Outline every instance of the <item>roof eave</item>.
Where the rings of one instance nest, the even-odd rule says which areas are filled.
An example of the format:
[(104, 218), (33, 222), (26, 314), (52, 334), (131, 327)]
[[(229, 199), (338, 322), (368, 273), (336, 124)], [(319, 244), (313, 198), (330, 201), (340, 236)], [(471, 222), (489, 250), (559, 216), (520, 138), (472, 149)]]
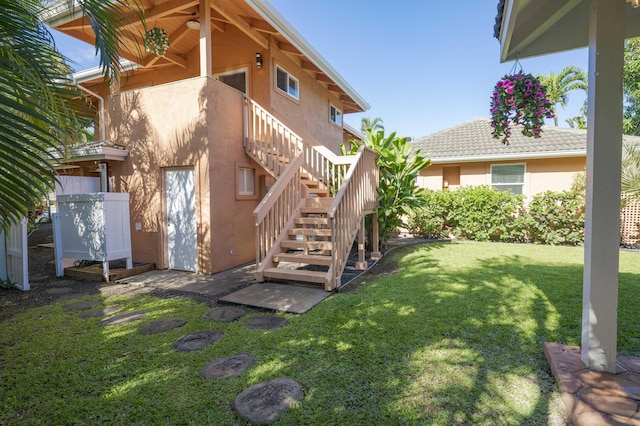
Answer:
[[(437, 164), (462, 163), (494, 161), (509, 161), (516, 160), (539, 159), (561, 158), (574, 157), (586, 157), (586, 149), (580, 149), (578, 150), (558, 151), (536, 152), (526, 152), (503, 154), (495, 154), (475, 156), (462, 156), (440, 157), (431, 158), (431, 164)], [(426, 156), (429, 157), (428, 153)]]
[(268, 3), (262, 0), (244, 0), (250, 6), (277, 31), (302, 53), (310, 61), (321, 70), (340, 87), (344, 90), (347, 95), (352, 98), (363, 111), (370, 109), (370, 106), (346, 81), (296, 30), (292, 28), (280, 14)]

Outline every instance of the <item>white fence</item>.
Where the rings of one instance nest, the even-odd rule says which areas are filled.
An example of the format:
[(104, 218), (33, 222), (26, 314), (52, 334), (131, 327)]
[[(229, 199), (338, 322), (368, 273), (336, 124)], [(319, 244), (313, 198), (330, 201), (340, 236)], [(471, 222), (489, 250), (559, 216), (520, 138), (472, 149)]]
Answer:
[(6, 234), (0, 229), (0, 280), (13, 282), (17, 288), (27, 292), (30, 288), (28, 273), (28, 256), (27, 233), (27, 219), (23, 217), (22, 221), (12, 224), (9, 230)]

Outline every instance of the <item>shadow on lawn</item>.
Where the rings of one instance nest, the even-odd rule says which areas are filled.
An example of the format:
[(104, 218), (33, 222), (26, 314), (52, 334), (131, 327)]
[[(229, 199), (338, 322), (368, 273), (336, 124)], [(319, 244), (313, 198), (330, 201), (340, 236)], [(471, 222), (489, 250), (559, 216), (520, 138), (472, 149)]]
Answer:
[[(369, 358), (372, 363), (385, 363), (388, 371), (387, 381), (395, 384), (394, 398), (382, 401), (404, 421), (417, 417), (424, 421), (455, 423), (481, 423), (518, 424), (562, 423), (561, 413), (552, 397), (555, 383), (543, 354), (543, 343), (547, 341), (580, 345), (583, 264), (574, 262), (556, 263), (510, 253), (510, 248), (495, 244), (496, 252), (483, 253), (473, 266), (461, 268), (448, 267), (446, 262), (456, 263), (455, 250), (444, 261), (441, 255), (430, 256), (448, 245), (439, 243), (402, 248), (383, 260), (372, 273), (361, 278), (358, 285), (364, 299), (348, 313), (360, 323), (349, 331), (374, 336), (387, 336), (392, 332), (397, 349), (391, 358), (375, 360), (375, 350)], [(633, 318), (633, 309), (638, 306), (638, 274), (622, 273), (620, 277), (620, 318)], [(639, 339), (623, 339), (638, 334), (638, 326), (628, 321), (620, 324), (620, 351), (635, 355), (640, 353)], [(396, 310), (397, 316), (389, 315), (389, 310)]]

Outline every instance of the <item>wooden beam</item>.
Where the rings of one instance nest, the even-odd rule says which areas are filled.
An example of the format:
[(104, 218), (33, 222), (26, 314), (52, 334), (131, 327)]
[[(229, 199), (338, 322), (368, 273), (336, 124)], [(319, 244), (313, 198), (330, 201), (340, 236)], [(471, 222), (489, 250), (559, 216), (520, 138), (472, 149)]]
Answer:
[(315, 65), (311, 62), (303, 59), (301, 62), (301, 67), (306, 70), (312, 71), (317, 73), (321, 73), (322, 71)]
[(279, 45), (279, 49), (284, 52), (300, 56), (303, 56), (303, 54), (291, 44), (284, 42), (280, 42)]
[(316, 79), (321, 82), (329, 83), (333, 83), (333, 82), (326, 74), (322, 73), (318, 73), (316, 76)]
[(183, 25), (177, 30), (170, 35), (169, 36), (170, 43), (170, 47), (177, 43), (189, 34), (193, 30), (189, 28), (185, 25)]
[(251, 27), (257, 31), (258, 31), (272, 35), (274, 35), (278, 34), (278, 32), (272, 28), (269, 24), (262, 20), (254, 19), (250, 18), (247, 22)]
[(338, 86), (332, 83), (331, 82), (328, 86), (328, 90), (339, 93), (342, 93), (342, 89)]
[(265, 49), (269, 47), (268, 39), (263, 36), (257, 31), (254, 29), (245, 21), (238, 15), (230, 10), (225, 6), (221, 4), (215, 4), (212, 2), (210, 6), (237, 27), (249, 37)]
[[(174, 0), (161, 4), (146, 11), (145, 16), (145, 21), (148, 22), (158, 19), (197, 5), (199, 4), (199, 0), (192, 0), (182, 3), (178, 0)], [(134, 15), (130, 15), (130, 18), (136, 18), (135, 22), (131, 22), (124, 25), (121, 27), (127, 29), (139, 24), (140, 22)]]
[(166, 53), (163, 56), (165, 59), (185, 69), (187, 68), (187, 61), (184, 57), (170, 53)]

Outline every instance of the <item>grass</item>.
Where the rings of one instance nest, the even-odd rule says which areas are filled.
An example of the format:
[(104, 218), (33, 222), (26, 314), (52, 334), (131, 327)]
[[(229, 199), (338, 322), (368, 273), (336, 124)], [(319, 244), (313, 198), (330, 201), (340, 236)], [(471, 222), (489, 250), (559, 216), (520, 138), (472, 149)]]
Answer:
[[(563, 424), (563, 412), (555, 384), (541, 350), (545, 340), (579, 346), (581, 319), (582, 248), (483, 243), (454, 243), (416, 246), (390, 252), (383, 261), (394, 272), (361, 276), (357, 291), (336, 294), (302, 316), (279, 314), (292, 322), (287, 327), (270, 331), (250, 330), (242, 324), (247, 318), (225, 325), (201, 317), (211, 308), (185, 299), (161, 300), (145, 296), (130, 297), (97, 296), (106, 306), (121, 305), (124, 311), (147, 309), (150, 313), (139, 322), (109, 327), (99, 326), (99, 319), (81, 319), (78, 314), (65, 312), (61, 304), (31, 310), (1, 323), (0, 348), (0, 424), (246, 424), (231, 408), (235, 396), (251, 385), (284, 376), (302, 383), (306, 397), (283, 416), (280, 424), (386, 424)], [(640, 356), (640, 337), (636, 316), (640, 300), (640, 253), (620, 252), (619, 353)], [(251, 353), (258, 363), (239, 377), (216, 380), (202, 378), (198, 372), (209, 360), (238, 353)], [(174, 341), (186, 333), (210, 329), (222, 330), (225, 334), (217, 343), (201, 351), (178, 353), (171, 348)], [(187, 318), (185, 327), (156, 335), (140, 335), (138, 329), (152, 320), (174, 317)]]

